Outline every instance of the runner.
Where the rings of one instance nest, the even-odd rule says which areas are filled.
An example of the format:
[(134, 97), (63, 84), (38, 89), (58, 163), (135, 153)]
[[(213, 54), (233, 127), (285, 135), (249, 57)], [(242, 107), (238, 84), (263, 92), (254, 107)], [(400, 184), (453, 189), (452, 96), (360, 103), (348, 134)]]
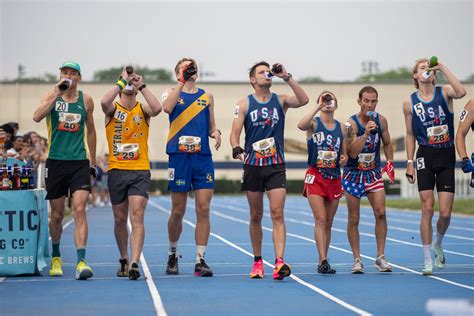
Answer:
[[(412, 75), (417, 90), (403, 101), (403, 112), (405, 117), (406, 133), (407, 167), (406, 174), (408, 181), (412, 184), (418, 179), (418, 189), (422, 206), (420, 232), (423, 246), (424, 262), (423, 275), (431, 275), (433, 271), (433, 262), (431, 254), (431, 246), (433, 231), (431, 222), (434, 212), (434, 188), (436, 184), (440, 209), (437, 224), (437, 232), (434, 247), (436, 268), (445, 268), (445, 258), (442, 246), (442, 240), (449, 226), (454, 196), (455, 181), (454, 177), (455, 159), (454, 132), (453, 99), (461, 98), (467, 93), (459, 80), (453, 75), (445, 65), (440, 63), (436, 66), (430, 69), (428, 59), (419, 59), (414, 65)], [(436, 81), (435, 74), (438, 70), (442, 72), (448, 81), (449, 85), (435, 86)], [(416, 176), (414, 163), (415, 141), (419, 146), (416, 156)]]
[[(106, 135), (109, 149), (108, 174), (108, 185), (114, 216), (114, 232), (120, 255), (119, 261), (120, 265), (117, 273), (117, 277), (127, 277), (131, 280), (137, 280), (140, 276), (138, 263), (142, 252), (145, 234), (144, 227), (144, 213), (148, 200), (151, 180), (150, 165), (148, 154), (148, 139), (150, 118), (158, 115), (162, 110), (161, 104), (144, 83), (143, 78), (129, 69), (129, 73), (125, 68), (115, 86), (101, 99), (102, 110), (105, 114)], [(129, 209), (131, 228), (130, 244), (131, 252), (131, 265), (129, 261), (127, 246), (128, 240), (127, 222), (129, 215)], [(142, 103), (135, 98), (140, 91), (147, 103)], [(118, 94), (119, 100), (115, 101)]]
[[(331, 230), (333, 221), (342, 193), (341, 175), (340, 168), (346, 164), (347, 158), (346, 129), (341, 127), (340, 122), (334, 119), (334, 113), (338, 106), (336, 96), (331, 91), (323, 91), (317, 100), (316, 106), (299, 121), (298, 128), (306, 132), (308, 151), (308, 162), (309, 168), (306, 172), (303, 195), (307, 197), (315, 219), (314, 234), (319, 255), (318, 273), (327, 274), (335, 274), (336, 270), (332, 269), (327, 259), (327, 255), (331, 239)], [(322, 112), (319, 117), (315, 116), (318, 112)]]
[(52, 259), (50, 267), (50, 276), (63, 276), (60, 248), (60, 243), (62, 232), (62, 222), (64, 217), (65, 201), (66, 196), (72, 197), (72, 203), (75, 226), (73, 231), (77, 254), (76, 279), (84, 280), (93, 276), (93, 272), (86, 262), (85, 257), (88, 233), (86, 206), (91, 187), (90, 175), (96, 176), (96, 134), (93, 117), (94, 105), (91, 96), (78, 90), (77, 86), (81, 81), (81, 69), (78, 63), (71, 61), (67, 61), (60, 66), (60, 80), (49, 92), (45, 94), (33, 116), (34, 122), (39, 122), (46, 117), (50, 147), (45, 172), (47, 194), (45, 198), (50, 201), (51, 210), (49, 226), (52, 243)]
[[(456, 136), (456, 148), (459, 156), (462, 160), (462, 169), (464, 173), (470, 173), (474, 172), (474, 151), (471, 155), (471, 159), (470, 160), (467, 153), (466, 144), (466, 137), (470, 127), (473, 132), (474, 130), (474, 99), (471, 99), (465, 106), (463, 111), (461, 112), (460, 119)], [(474, 188), (474, 178), (471, 177), (470, 186)]]
[[(230, 138), (230, 142), (233, 149), (233, 158), (244, 162), (242, 183), (241, 190), (246, 192), (250, 210), (250, 234), (254, 256), (254, 265), (250, 274), (250, 278), (263, 278), (264, 272), (262, 257), (262, 236), (263, 198), (265, 190), (270, 202), (270, 212), (273, 224), (273, 240), (276, 259), (272, 279), (281, 280), (291, 274), (291, 267), (284, 262), (283, 258), (286, 239), (286, 229), (284, 219), (284, 206), (286, 195), (286, 174), (284, 154), (284, 135), (285, 113), (290, 108), (298, 108), (308, 103), (308, 97), (304, 91), (281, 64), (274, 64), (271, 71), (269, 64), (262, 61), (252, 66), (249, 73), (250, 82), (256, 92), (238, 102), (236, 109)], [(272, 84), (272, 75), (281, 78), (293, 89), (294, 95), (278, 95), (269, 91)], [(240, 135), (245, 125), (245, 150), (240, 145)]]
[[(348, 152), (349, 156), (347, 164), (344, 169), (342, 182), (346, 197), (348, 209), (348, 237), (354, 257), (352, 273), (364, 273), (364, 268), (360, 255), (359, 226), (360, 210), (360, 200), (363, 196), (367, 196), (373, 210), (375, 218), (375, 231), (377, 246), (377, 257), (374, 266), (381, 272), (391, 272), (392, 269), (384, 255), (387, 228), (384, 185), (381, 173), (386, 172), (392, 184), (395, 179), (393, 164), (393, 150), (388, 129), (388, 123), (386, 118), (375, 111), (378, 101), (378, 92), (373, 86), (366, 86), (361, 89), (357, 101), (361, 108), (360, 112), (351, 116), (347, 123)], [(381, 169), (380, 153), (381, 139), (383, 143), (383, 148), (387, 163)]]
[(170, 130), (168, 135), (166, 151), (169, 156), (169, 177), (168, 188), (171, 192), (172, 208), (168, 223), (169, 249), (169, 254), (166, 273), (174, 275), (179, 273), (177, 244), (182, 231), (182, 222), (186, 209), (187, 198), (190, 191), (194, 191), (195, 195), (196, 225), (195, 231), (196, 251), (194, 276), (210, 277), (214, 273), (205, 261), (205, 254), (210, 233), (210, 221), (209, 214), (214, 185), (214, 167), (209, 142), (209, 137), (214, 138), (216, 151), (221, 145), (221, 133), (216, 127), (214, 115), (214, 98), (210, 92), (197, 87), (196, 83), (198, 70), (196, 60), (189, 58), (181, 58), (175, 66), (175, 72), (178, 82), (175, 88), (165, 91), (163, 95), (163, 109), (169, 114)]

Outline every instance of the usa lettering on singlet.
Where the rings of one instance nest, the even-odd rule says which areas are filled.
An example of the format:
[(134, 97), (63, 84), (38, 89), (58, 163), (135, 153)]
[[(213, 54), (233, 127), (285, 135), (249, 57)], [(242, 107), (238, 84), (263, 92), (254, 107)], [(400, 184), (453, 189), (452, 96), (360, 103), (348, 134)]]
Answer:
[[(344, 178), (353, 182), (360, 183), (362, 182), (367, 183), (371, 183), (381, 177), (380, 147), (380, 143), (382, 132), (381, 124), (379, 114), (376, 115), (377, 133), (375, 134), (369, 134), (363, 147), (362, 150), (356, 158), (348, 157), (348, 162), (344, 169)], [(365, 132), (365, 127), (360, 122), (356, 114), (355, 114), (350, 117), (357, 124), (357, 137), (362, 136)], [(347, 179), (348, 176), (351, 179)]]
[(266, 166), (270, 165), (281, 164), (285, 162), (284, 153), (284, 129), (285, 113), (276, 93), (272, 93), (270, 98), (267, 102), (263, 103), (258, 102), (253, 94), (248, 96), (248, 110), (245, 119), (245, 157), (244, 164), (259, 166)]
[(449, 109), (448, 104), (442, 93), (442, 86), (436, 86), (432, 100), (426, 102), (421, 99), (418, 91), (411, 94), (412, 110), (412, 129), (417, 141), (420, 146), (427, 146), (437, 148), (449, 148), (454, 146), (454, 115)]
[(172, 112), (169, 116), (170, 128), (167, 141), (166, 154), (174, 154), (178, 153), (187, 154), (198, 154), (211, 155), (208, 136), (210, 124), (209, 99), (207, 95), (203, 89), (198, 89), (197, 93), (191, 93), (181, 92), (176, 104)]
[(334, 120), (335, 127), (330, 130), (326, 128), (320, 117), (314, 117), (316, 125), (312, 133), (311, 138), (307, 139), (308, 157), (308, 163), (310, 166), (317, 167), (319, 171), (323, 176), (324, 178), (333, 179), (339, 178), (341, 174), (340, 169), (339, 160), (341, 155), (343, 136), (340, 121)]

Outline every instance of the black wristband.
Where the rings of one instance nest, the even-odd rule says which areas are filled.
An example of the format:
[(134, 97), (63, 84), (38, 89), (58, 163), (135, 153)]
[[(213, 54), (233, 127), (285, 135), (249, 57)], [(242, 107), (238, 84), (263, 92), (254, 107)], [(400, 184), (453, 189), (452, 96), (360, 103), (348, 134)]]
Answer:
[(142, 91), (145, 87), (146, 89), (146, 84), (141, 85), (138, 89), (140, 91)]
[(288, 73), (286, 77), (283, 78), (284, 81), (287, 82), (292, 78), (292, 74), (290, 73)]
[(234, 160), (235, 159), (236, 159), (238, 155), (242, 154), (244, 153), (244, 149), (242, 147), (238, 146), (237, 146), (233, 148), (233, 152), (232, 152)]

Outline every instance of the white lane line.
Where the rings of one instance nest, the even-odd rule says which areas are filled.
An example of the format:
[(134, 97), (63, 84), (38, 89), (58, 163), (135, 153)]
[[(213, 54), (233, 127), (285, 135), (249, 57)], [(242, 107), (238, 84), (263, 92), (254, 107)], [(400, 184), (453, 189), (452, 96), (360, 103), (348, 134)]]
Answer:
[[(153, 302), (155, 310), (157, 316), (166, 316), (167, 314), (164, 307), (161, 297), (155, 284), (153, 280), (153, 276), (151, 274), (144, 255), (142, 250), (140, 257), (141, 266), (142, 264), (142, 269), (145, 275), (145, 279), (151, 295)], [(132, 230), (131, 223), (128, 217), (127, 224), (128, 228), (131, 233)]]
[[(474, 287), (452, 281), (435, 276), (426, 276), (428, 277), (445, 283), (464, 288), (474, 291)], [(216, 215), (233, 221), (238, 222), (249, 225), (249, 222), (221, 213), (217, 211), (211, 212)], [(415, 274), (422, 275), (422, 273), (391, 262), (390, 263), (392, 266)], [(287, 235), (293, 237), (303, 240), (309, 241), (315, 243), (315, 240), (300, 235), (289, 233), (287, 231)], [(330, 245), (330, 248), (352, 255), (352, 251), (338, 247)], [(368, 259), (375, 260), (375, 258), (361, 254), (361, 257)], [(272, 231), (269, 227), (262, 226), (263, 230)]]
[[(422, 245), (388, 237), (387, 236), (386, 240), (407, 245), (414, 246), (422, 249)], [(310, 222), (302, 220), (298, 220), (285, 216), (285, 220), (289, 222), (297, 223), (306, 225), (314, 227), (314, 222)], [(220, 206), (230, 210), (235, 211), (241, 213), (248, 214), (248, 212), (236, 207), (230, 206), (226, 204), (220, 204)], [(465, 257), (474, 258), (474, 255), (444, 249), (444, 252)], [(333, 227), (332, 228), (333, 231), (344, 233), (346, 234), (348, 231)], [(360, 235), (375, 238), (374, 234), (359, 232)], [(264, 213), (264, 216), (270, 218), (270, 215)], [(218, 202), (214, 204), (219, 204)], [(347, 222), (347, 220), (344, 221)]]
[[(348, 303), (309, 283), (304, 281), (298, 277), (294, 275), (290, 275), (290, 279), (291, 278), (300, 284), (307, 287), (312, 290), (318, 293), (324, 297), (359, 315), (367, 316), (371, 314)], [(249, 256), (253, 258), (253, 254), (217, 234), (211, 232), (210, 235), (218, 239), (232, 247)], [(170, 211), (163, 207), (149, 200), (148, 204), (167, 214), (170, 214)], [(183, 222), (194, 228), (195, 228), (195, 224), (183, 218)], [(273, 268), (272, 264), (264, 260), (265, 265)]]
[[(419, 225), (420, 221), (420, 211), (407, 210), (403, 209), (392, 209), (387, 206), (387, 213), (388, 221), (393, 222), (407, 223), (415, 225)], [(300, 203), (296, 206), (293, 206), (290, 208), (285, 207), (285, 213), (288, 214), (292, 213), (307, 216), (313, 216), (309, 205), (306, 207), (299, 207)], [(361, 210), (360, 217), (363, 218), (374, 219), (373, 214), (365, 214), (368, 212), (362, 212), (362, 209), (369, 209), (370, 212), (370, 206), (361, 205)], [(472, 220), (474, 217), (472, 216), (461, 214), (452, 214), (452, 219), (464, 220), (468, 219)], [(463, 227), (450, 224), (448, 229), (456, 229), (471, 232), (473, 231), (472, 225), (474, 225), (472, 222), (471, 227)], [(408, 214), (408, 215), (413, 215), (408, 218), (414, 218), (414, 220), (403, 219), (399, 219), (400, 215), (407, 215), (406, 211), (414, 214)], [(340, 210), (337, 214), (347, 215), (347, 210)], [(234, 206), (241, 206), (233, 202), (228, 203)], [(340, 203), (340, 206), (348, 207), (345, 203)], [(268, 205), (264, 205), (265, 208), (268, 208)], [(436, 220), (436, 217), (433, 219)], [(397, 216), (397, 218), (393, 217)]]
[[(391, 222), (392, 221), (406, 223), (414, 224), (419, 225), (420, 220), (421, 212), (419, 211), (415, 214), (409, 218), (413, 218), (413, 220), (402, 219), (396, 218), (391, 218), (406, 213), (398, 211), (392, 211), (397, 214), (392, 214), (391, 210), (387, 206), (387, 215)], [(307, 211), (304, 213), (301, 215), (309, 215), (313, 216), (308, 204), (308, 208), (299, 207), (297, 206), (289, 208), (298, 211)], [(463, 227), (450, 224), (449, 228), (453, 228), (461, 230), (472, 232), (472, 227)], [(470, 216), (463, 216), (459, 217), (458, 214), (452, 214), (452, 218), (455, 218), (461, 220), (468, 218), (469, 219), (473, 219), (474, 217)], [(373, 214), (366, 214), (361, 212), (361, 217), (366, 218), (373, 218)], [(364, 208), (364, 209), (368, 208), (370, 213), (371, 207), (369, 206), (365, 206), (361, 205), (361, 209)], [(344, 202), (339, 205), (347, 207), (347, 206)], [(341, 213), (347, 214), (346, 209)], [(436, 220), (436, 217), (433, 219)], [(286, 207), (285, 210), (286, 212)]]

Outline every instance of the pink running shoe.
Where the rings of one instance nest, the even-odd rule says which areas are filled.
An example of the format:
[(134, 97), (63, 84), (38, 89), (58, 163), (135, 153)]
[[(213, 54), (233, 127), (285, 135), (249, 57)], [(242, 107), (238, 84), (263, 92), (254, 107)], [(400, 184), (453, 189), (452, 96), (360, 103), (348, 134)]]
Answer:
[(259, 260), (254, 262), (253, 268), (250, 274), (250, 278), (254, 279), (252, 278), (258, 279), (263, 278), (264, 274), (263, 260)]
[(281, 257), (277, 258), (273, 273), (273, 279), (276, 280), (283, 280), (285, 276), (286, 277), (287, 277), (291, 275), (291, 267), (287, 264), (285, 263)]

